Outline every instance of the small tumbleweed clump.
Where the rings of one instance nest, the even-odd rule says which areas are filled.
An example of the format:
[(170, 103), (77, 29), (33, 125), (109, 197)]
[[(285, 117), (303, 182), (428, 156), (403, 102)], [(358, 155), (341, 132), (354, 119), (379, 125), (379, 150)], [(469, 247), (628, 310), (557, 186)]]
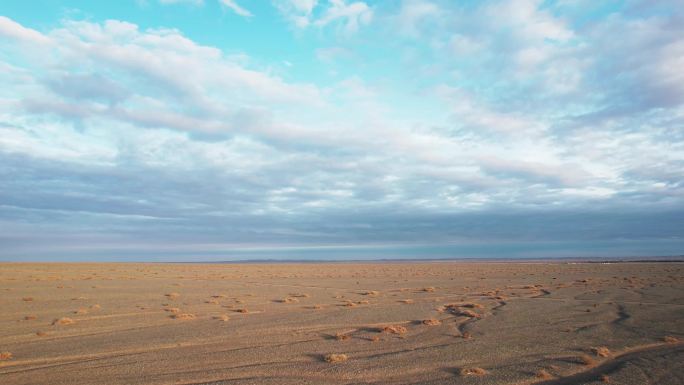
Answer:
[(329, 363), (334, 363), (347, 361), (349, 357), (345, 354), (336, 354), (332, 353), (334, 354), (329, 354), (324, 357), (324, 360)]
[(463, 376), (479, 376), (486, 375), (487, 373), (488, 372), (484, 369), (478, 367), (475, 367), (471, 368), (462, 368), (460, 371), (460, 375)]
[(591, 350), (596, 356), (603, 357), (609, 357), (611, 354), (611, 350), (606, 347), (592, 347)]
[(436, 326), (441, 324), (441, 321), (440, 321), (436, 319), (426, 319), (422, 321), (422, 324), (430, 326)]

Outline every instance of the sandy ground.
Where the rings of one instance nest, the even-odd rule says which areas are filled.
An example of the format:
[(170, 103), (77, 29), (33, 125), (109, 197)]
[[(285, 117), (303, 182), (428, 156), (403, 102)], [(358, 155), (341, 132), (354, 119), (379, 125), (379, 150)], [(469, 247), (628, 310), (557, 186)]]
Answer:
[(568, 264), (564, 263), (398, 263), (350, 264), (0, 264), (0, 384), (555, 384), (684, 384), (684, 263), (660, 263)]

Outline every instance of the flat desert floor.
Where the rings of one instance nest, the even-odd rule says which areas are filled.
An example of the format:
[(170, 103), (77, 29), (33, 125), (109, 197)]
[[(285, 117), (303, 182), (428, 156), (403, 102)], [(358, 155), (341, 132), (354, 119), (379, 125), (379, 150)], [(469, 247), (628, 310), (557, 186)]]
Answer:
[(684, 384), (684, 263), (482, 263), (232, 264), (0, 264), (0, 384), (538, 384)]

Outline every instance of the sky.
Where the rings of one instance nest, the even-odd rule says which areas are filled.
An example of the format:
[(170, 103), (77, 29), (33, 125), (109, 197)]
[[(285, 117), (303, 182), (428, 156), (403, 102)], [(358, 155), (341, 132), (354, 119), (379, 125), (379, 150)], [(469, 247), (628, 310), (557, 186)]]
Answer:
[(2, 0), (0, 10), (0, 261), (214, 261), (240, 259), (506, 258), (684, 255), (684, 2), (680, 0), (484, 0), (134, 0), (108, 1)]

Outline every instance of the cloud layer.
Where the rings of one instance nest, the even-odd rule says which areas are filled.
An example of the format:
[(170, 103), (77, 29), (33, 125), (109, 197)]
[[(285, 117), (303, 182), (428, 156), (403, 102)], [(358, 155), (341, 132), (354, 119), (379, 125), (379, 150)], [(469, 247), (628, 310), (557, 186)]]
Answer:
[[(446, 1), (413, 0), (370, 6), (363, 2), (273, 1), (274, 9), (296, 28), (291, 39), (304, 39), (300, 33), (320, 34), (309, 58), (334, 73), (327, 79), (289, 75), (245, 51), (238, 54), (190, 39), (180, 30), (168, 27), (144, 28), (123, 20), (86, 21), (65, 19), (53, 28), (39, 30), (0, 15), (0, 146), (0, 243), (4, 259), (77, 255), (156, 255), (175, 247), (212, 258), (239, 247), (347, 245), (468, 244), (557, 243), (564, 254), (609, 254), (603, 244), (617, 241), (619, 253), (630, 254), (625, 242), (648, 242), (640, 253), (670, 252), (684, 244), (684, 82), (684, 15), (675, 2), (629, 1), (610, 8), (591, 2), (492, 1), (463, 4)], [(222, 3), (242, 16), (260, 17), (234, 2)]]

